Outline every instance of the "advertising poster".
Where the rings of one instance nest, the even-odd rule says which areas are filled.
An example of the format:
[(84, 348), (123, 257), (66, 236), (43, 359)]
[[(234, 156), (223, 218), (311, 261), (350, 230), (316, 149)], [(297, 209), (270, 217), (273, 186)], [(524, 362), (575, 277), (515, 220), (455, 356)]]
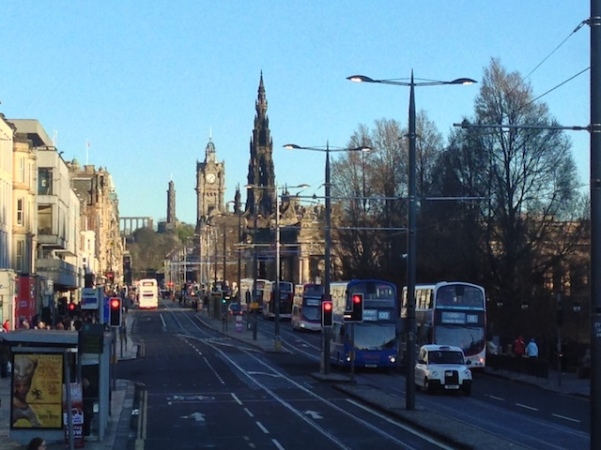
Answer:
[(62, 428), (62, 414), (63, 354), (50, 354), (14, 353), (12, 376), (11, 428), (15, 429), (30, 428), (41, 428), (58, 429)]
[[(72, 426), (74, 441), (74, 448), (84, 448), (84, 439), (83, 428), (84, 422), (83, 399), (83, 391), (81, 383), (71, 383), (71, 404)], [(68, 413), (66, 399), (67, 401), (67, 396), (65, 392), (63, 398), (64, 399), (63, 410), (63, 420), (65, 432), (65, 442), (68, 443), (69, 439)]]

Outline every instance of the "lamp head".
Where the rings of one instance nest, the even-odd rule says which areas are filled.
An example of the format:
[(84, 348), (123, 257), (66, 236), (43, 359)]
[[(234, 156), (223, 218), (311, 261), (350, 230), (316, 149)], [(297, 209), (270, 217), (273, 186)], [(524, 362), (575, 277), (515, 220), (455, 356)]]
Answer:
[(301, 146), (294, 144), (285, 144), (283, 147), (287, 149), (301, 149)]
[(469, 85), (477, 83), (477, 81), (469, 78), (459, 78), (452, 81), (448, 82), (448, 84), (452, 84)]
[(369, 77), (362, 75), (355, 75), (347, 77), (347, 80), (351, 80), (350, 81), (359, 83), (360, 82), (377, 82), (377, 81)]

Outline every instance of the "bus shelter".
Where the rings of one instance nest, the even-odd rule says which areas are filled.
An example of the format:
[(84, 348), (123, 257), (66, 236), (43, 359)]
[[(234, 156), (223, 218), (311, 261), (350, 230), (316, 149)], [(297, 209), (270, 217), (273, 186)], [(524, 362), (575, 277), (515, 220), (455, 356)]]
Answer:
[(1, 334), (0, 339), (9, 346), (12, 367), (11, 374), (10, 422), (9, 433), (10, 438), (25, 445), (35, 436), (43, 435), (48, 442), (67, 442), (69, 448), (83, 448), (84, 434), (91, 429), (98, 440), (103, 440), (108, 422), (110, 407), (109, 402), (111, 349), (112, 337), (110, 332), (106, 332), (104, 325), (84, 324), (80, 331), (47, 330), (17, 330)]

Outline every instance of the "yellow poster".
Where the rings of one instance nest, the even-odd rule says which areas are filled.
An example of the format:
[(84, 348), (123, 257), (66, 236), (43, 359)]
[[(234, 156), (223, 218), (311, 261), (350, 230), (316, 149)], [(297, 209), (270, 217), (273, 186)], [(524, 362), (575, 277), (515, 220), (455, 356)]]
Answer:
[(62, 395), (63, 373), (63, 354), (20, 354), (16, 353), (14, 357), (12, 376), (12, 395), (11, 428), (62, 428)]

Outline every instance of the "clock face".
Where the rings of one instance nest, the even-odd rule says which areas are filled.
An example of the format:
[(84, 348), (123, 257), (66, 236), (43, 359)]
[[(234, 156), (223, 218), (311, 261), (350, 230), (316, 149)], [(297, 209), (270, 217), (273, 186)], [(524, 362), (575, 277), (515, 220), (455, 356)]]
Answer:
[(216, 179), (216, 175), (213, 173), (209, 173), (207, 176), (207, 182), (212, 183), (214, 183)]

